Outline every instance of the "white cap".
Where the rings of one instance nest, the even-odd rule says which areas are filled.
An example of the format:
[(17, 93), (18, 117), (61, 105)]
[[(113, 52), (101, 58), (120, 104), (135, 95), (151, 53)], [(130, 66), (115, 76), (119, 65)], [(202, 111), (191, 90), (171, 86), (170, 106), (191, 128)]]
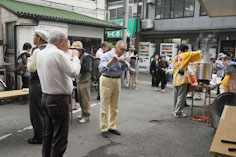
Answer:
[(42, 30), (35, 30), (34, 33), (35, 34), (39, 36), (41, 40), (42, 40), (47, 43), (48, 43), (48, 37), (49, 35), (46, 31)]

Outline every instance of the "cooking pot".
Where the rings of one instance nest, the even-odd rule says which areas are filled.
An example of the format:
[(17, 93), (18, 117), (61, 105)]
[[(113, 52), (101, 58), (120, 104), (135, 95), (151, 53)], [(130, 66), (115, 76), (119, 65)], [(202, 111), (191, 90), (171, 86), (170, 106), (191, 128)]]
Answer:
[(212, 76), (212, 63), (202, 62), (196, 62), (191, 64), (192, 68), (192, 70), (198, 81), (210, 81)]

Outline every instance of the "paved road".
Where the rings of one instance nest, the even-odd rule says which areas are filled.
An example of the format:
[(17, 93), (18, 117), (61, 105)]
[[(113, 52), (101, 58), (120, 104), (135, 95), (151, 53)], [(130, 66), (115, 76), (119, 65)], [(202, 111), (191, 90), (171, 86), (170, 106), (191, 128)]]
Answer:
[[(150, 76), (146, 75), (139, 75), (139, 90), (129, 90), (123, 87), (122, 90), (119, 105), (119, 109), (117, 126), (123, 135), (119, 136), (111, 135), (109, 139), (105, 139), (101, 137), (99, 129), (99, 103), (96, 99), (96, 94), (92, 91), (91, 105), (92, 103), (90, 122), (85, 124), (79, 124), (77, 118), (80, 112), (73, 113), (73, 122), (70, 126), (69, 131), (69, 143), (64, 157), (173, 157), (200, 157), (209, 156), (209, 150), (214, 134), (214, 130), (205, 123), (201, 123), (190, 120), (190, 117), (182, 119), (176, 119), (171, 116), (172, 106), (172, 87), (168, 86), (165, 93), (154, 91), (150, 84)], [(32, 131), (30, 126), (28, 104), (12, 103), (10, 104), (0, 105), (0, 157), (37, 157), (41, 156), (41, 145), (28, 145), (26, 140), (32, 136)], [(195, 108), (193, 112), (197, 115), (201, 115), (201, 108)], [(186, 113), (190, 116), (190, 108), (186, 108)], [(201, 104), (200, 100), (198, 103)]]

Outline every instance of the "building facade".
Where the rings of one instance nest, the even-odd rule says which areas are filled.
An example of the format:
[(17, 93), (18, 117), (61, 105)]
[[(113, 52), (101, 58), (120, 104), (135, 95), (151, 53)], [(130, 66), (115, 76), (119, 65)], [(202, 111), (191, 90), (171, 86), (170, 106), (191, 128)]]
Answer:
[(143, 9), (144, 18), (149, 20), (153, 23), (153, 27), (148, 27), (144, 29), (140, 32), (141, 40), (156, 43), (157, 47), (157, 52), (160, 53), (160, 43), (174, 43), (179, 44), (183, 43), (190, 44), (193, 50), (203, 49), (202, 50), (208, 53), (212, 53), (212, 59), (216, 58), (219, 52), (230, 53), (235, 57), (236, 33), (236, 17), (223, 17), (209, 18), (204, 10), (201, 6), (198, 0), (144, 0), (143, 3), (144, 11)]
[[(133, 45), (135, 44), (135, 40), (136, 24), (137, 23), (138, 23), (138, 31), (140, 27), (140, 17), (136, 23), (137, 20), (137, 14), (139, 10), (139, 17), (143, 16), (142, 15), (142, 4), (141, 0), (137, 6), (137, 0), (129, 0), (129, 11), (128, 15), (127, 32), (127, 42), (129, 45)], [(125, 12), (124, 1), (122, 0), (108, 0), (107, 3), (108, 17), (108, 21), (119, 24), (119, 25), (123, 26), (123, 20)], [(122, 31), (124, 30), (118, 30), (114, 31), (111, 31), (106, 33), (107, 40), (113, 43), (122, 38)]]

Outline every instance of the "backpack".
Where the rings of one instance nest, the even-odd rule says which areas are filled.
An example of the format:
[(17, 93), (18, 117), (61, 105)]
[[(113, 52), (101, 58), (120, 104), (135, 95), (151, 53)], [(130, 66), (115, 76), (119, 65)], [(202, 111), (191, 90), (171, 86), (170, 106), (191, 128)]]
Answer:
[(25, 52), (23, 53), (19, 56), (18, 57), (16, 63), (16, 73), (19, 75), (23, 75), (27, 69), (27, 65), (26, 67), (27, 63), (27, 58), (31, 55), (26, 52)]
[(101, 73), (99, 71), (98, 67), (100, 63), (100, 59), (98, 58), (94, 58), (96, 57), (91, 56), (92, 66), (91, 77), (92, 81), (97, 81), (101, 75)]

